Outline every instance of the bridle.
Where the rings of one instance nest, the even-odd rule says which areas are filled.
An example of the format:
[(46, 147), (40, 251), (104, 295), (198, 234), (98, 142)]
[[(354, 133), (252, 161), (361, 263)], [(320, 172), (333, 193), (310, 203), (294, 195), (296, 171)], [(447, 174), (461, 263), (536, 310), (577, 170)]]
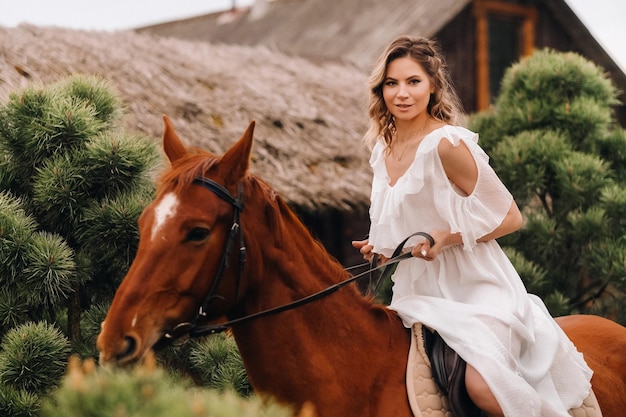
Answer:
[(395, 269), (397, 263), (412, 256), (410, 251), (402, 253), (403, 248), (409, 239), (418, 235), (427, 239), (432, 247), (435, 243), (433, 238), (426, 232), (416, 232), (410, 235), (397, 246), (391, 258), (381, 265), (370, 265), (370, 270), (354, 275), (349, 278), (324, 289), (318, 292), (286, 304), (216, 324), (199, 324), (200, 320), (207, 316), (209, 305), (213, 299), (221, 298), (216, 293), (225, 271), (228, 267), (235, 241), (239, 238), (239, 264), (235, 300), (238, 300), (242, 274), (246, 259), (246, 250), (244, 237), (241, 228), (241, 213), (244, 207), (243, 198), (243, 188), (240, 182), (238, 186), (238, 196), (234, 197), (224, 186), (206, 177), (197, 176), (191, 184), (202, 186), (209, 190), (233, 207), (233, 219), (220, 263), (210, 290), (200, 306), (193, 321), (180, 323), (164, 334), (163, 338), (173, 340), (188, 334), (192, 338), (222, 332), (234, 324), (256, 319), (298, 307), (309, 303), (331, 294), (343, 287), (365, 276), (371, 276), (372, 272), (382, 269), (382, 273), (375, 287), (375, 293), (382, 282), (392, 274)]
[(241, 213), (244, 207), (243, 198), (243, 188), (240, 182), (238, 186), (238, 196), (234, 197), (225, 187), (214, 181), (206, 177), (198, 176), (193, 180), (192, 184), (205, 187), (223, 200), (231, 205), (233, 209), (233, 218), (220, 263), (211, 287), (207, 295), (200, 306), (196, 315), (191, 322), (184, 322), (177, 325), (169, 332), (165, 333), (163, 337), (167, 339), (176, 339), (188, 333), (192, 336), (199, 336), (202, 334), (197, 334), (199, 326), (198, 321), (207, 316), (209, 305), (213, 300), (221, 297), (215, 294), (222, 280), (225, 271), (229, 266), (229, 262), (235, 242), (239, 235), (239, 262), (238, 275), (236, 285), (236, 300), (238, 297), (243, 269), (246, 259), (246, 250), (244, 238), (241, 229)]

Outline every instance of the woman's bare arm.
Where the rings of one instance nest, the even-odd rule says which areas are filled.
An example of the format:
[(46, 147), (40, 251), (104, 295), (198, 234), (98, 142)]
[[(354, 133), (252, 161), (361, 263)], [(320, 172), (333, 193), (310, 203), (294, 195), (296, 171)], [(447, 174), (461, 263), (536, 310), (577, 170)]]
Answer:
[[(447, 140), (442, 140), (438, 147), (440, 158), (448, 179), (468, 195), (474, 191), (478, 177), (478, 169), (470, 151), (462, 141), (459, 146), (455, 146)], [(434, 259), (444, 247), (452, 245), (462, 244), (462, 237), (460, 233), (450, 233), (450, 231), (438, 230), (430, 232), (436, 243), (432, 248), (427, 242), (416, 245), (412, 252), (414, 256), (422, 257), (429, 260)], [(510, 208), (501, 224), (488, 234), (479, 238), (477, 242), (484, 242), (504, 236), (517, 230), (522, 227), (522, 216), (516, 203), (513, 199)]]

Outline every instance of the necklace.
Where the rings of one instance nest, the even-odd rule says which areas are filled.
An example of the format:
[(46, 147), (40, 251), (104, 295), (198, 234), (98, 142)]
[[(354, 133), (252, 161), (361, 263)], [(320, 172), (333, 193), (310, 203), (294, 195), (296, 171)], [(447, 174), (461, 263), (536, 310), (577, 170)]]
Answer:
[(390, 146), (390, 150), (393, 158), (400, 163), (406, 151), (410, 146), (409, 141), (423, 132), (428, 122), (428, 118), (426, 118), (425, 122), (420, 130), (411, 134), (407, 137), (401, 141), (396, 137), (396, 141), (399, 143), (404, 143), (406, 144), (403, 148), (400, 154), (398, 156), (394, 150), (394, 146)]

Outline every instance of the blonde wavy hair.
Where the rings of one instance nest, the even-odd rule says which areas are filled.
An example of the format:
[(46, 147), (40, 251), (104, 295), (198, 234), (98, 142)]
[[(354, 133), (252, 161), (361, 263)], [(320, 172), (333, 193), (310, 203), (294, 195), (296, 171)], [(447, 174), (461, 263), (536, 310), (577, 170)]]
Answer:
[(430, 116), (438, 120), (454, 125), (462, 112), (459, 99), (451, 84), (447, 67), (438, 45), (435, 41), (425, 38), (402, 35), (391, 42), (377, 61), (369, 79), (369, 108), (370, 126), (363, 139), (370, 147), (381, 137), (388, 147), (395, 132), (395, 121), (384, 102), (382, 88), (386, 78), (388, 65), (393, 61), (399, 58), (410, 57), (421, 65), (434, 86), (435, 92), (431, 95), (427, 110)]

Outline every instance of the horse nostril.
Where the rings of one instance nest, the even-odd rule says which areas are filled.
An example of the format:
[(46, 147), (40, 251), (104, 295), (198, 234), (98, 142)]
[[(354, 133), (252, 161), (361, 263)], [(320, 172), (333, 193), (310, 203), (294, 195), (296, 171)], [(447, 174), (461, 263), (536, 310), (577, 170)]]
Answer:
[(118, 361), (122, 361), (130, 359), (136, 352), (138, 344), (136, 338), (131, 336), (124, 336), (124, 342), (122, 351), (116, 357)]

